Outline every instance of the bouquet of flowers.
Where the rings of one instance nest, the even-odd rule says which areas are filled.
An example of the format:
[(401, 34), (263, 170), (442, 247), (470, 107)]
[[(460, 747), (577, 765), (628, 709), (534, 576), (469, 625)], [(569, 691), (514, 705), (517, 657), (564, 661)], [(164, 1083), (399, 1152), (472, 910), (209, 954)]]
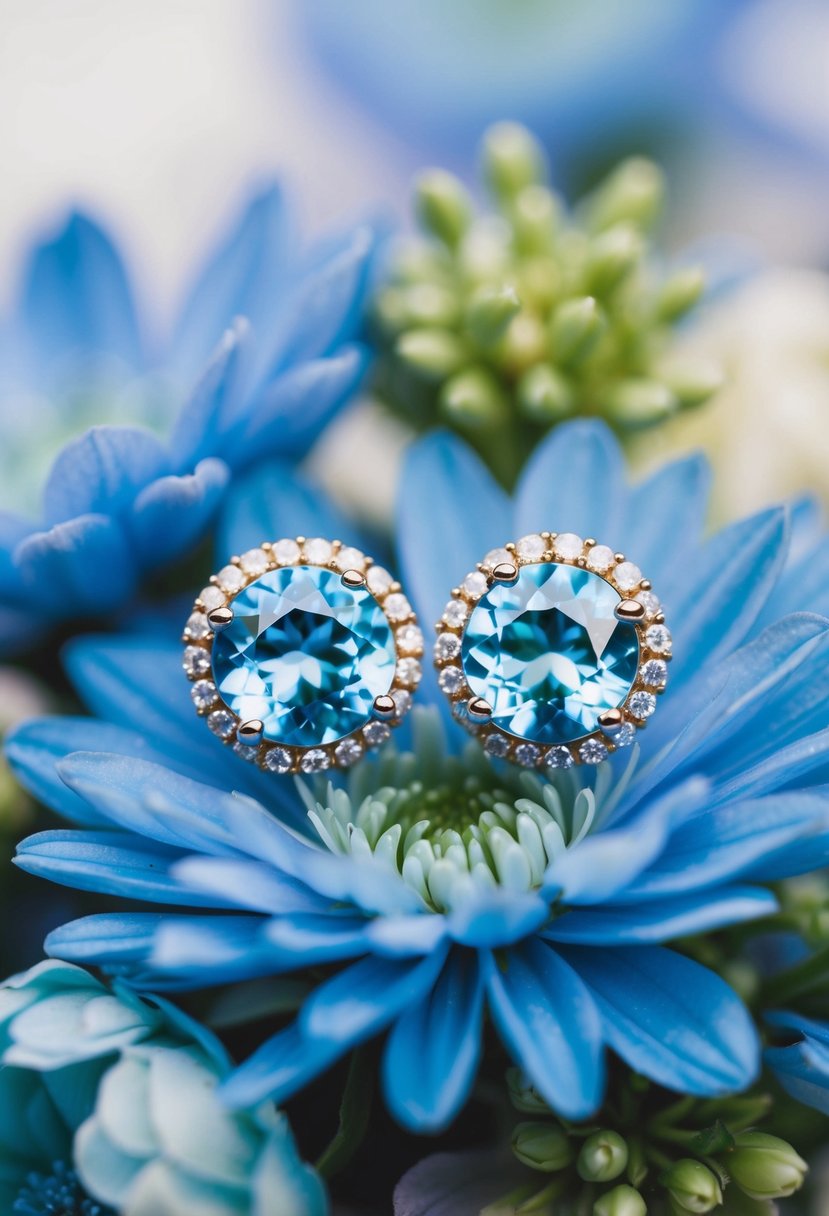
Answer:
[[(726, 253), (669, 255), (659, 234), (667, 176), (643, 153), (618, 157), (579, 191), (553, 188), (540, 82), (526, 124), (500, 119), (484, 131), (475, 178), (467, 172), (474, 122), (460, 104), (440, 149), (454, 169), (423, 167), (414, 184), (415, 233), (342, 214), (336, 233), (300, 241), (281, 185), (262, 186), (206, 258), (165, 338), (155, 337), (109, 229), (82, 211), (31, 244), (0, 341), (0, 608), (4, 979), (0, 993), (0, 1210), (30, 1216), (617, 1216), (772, 1213), (779, 1201), (820, 1203), (819, 1164), (829, 1138), (829, 551), (816, 500), (802, 493), (734, 519), (722, 459), (712, 515), (710, 458), (676, 449), (688, 429), (716, 440), (717, 403), (735, 392), (734, 361), (698, 336), (764, 274), (754, 266), (728, 271)], [(363, 61), (337, 7), (323, 4), (307, 19), (319, 54), (335, 45), (352, 88)], [(412, 22), (411, 63), (423, 64), (426, 4)], [(408, 131), (418, 115), (389, 102), (388, 121)], [(586, 151), (571, 113), (566, 154)], [(368, 68), (364, 101), (383, 106)], [(482, 82), (465, 80), (465, 97), (484, 98)], [(380, 23), (369, 3), (353, 19)]]

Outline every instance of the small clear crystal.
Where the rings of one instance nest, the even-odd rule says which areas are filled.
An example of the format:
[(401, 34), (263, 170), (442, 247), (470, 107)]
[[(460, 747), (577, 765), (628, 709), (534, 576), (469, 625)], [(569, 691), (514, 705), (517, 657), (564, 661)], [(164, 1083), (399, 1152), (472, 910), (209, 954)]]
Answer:
[(185, 626), (184, 635), (188, 640), (196, 640), (203, 639), (209, 636), (211, 630), (205, 613), (196, 611), (190, 615)]
[(484, 743), (484, 749), (487, 754), (494, 757), (502, 757), (506, 755), (509, 749), (509, 742), (505, 736), (499, 733), (493, 732), (488, 735)]
[(397, 630), (395, 637), (398, 653), (402, 655), (418, 656), (422, 653), (424, 645), (424, 638), (421, 629), (412, 623)]
[(536, 745), (529, 743), (521, 743), (515, 749), (514, 756), (517, 763), (526, 767), (535, 767), (538, 763), (541, 755), (541, 751)]
[(215, 684), (211, 681), (207, 680), (199, 680), (191, 687), (191, 696), (198, 709), (205, 709), (214, 704), (218, 698)]
[(464, 579), (462, 585), (464, 593), (471, 598), (477, 599), (484, 595), (488, 587), (487, 577), (479, 571), (469, 573)]
[(435, 658), (441, 661), (450, 660), (455, 658), (460, 654), (461, 648), (461, 640), (457, 635), (450, 633), (441, 633), (438, 636), (434, 646), (434, 652)]
[(207, 724), (211, 731), (221, 738), (226, 739), (230, 737), (234, 732), (236, 727), (236, 721), (233, 715), (228, 711), (221, 708), (210, 713), (207, 717)]
[(390, 695), (395, 704), (395, 718), (400, 719), (410, 710), (412, 703), (412, 697), (410, 692), (405, 689), (394, 689)]
[(516, 545), (516, 551), (519, 557), (525, 562), (537, 561), (544, 557), (547, 547), (547, 543), (541, 535), (533, 534), (521, 538)]
[(653, 660), (648, 660), (642, 667), (639, 674), (641, 682), (650, 688), (662, 689), (666, 686), (668, 673), (667, 664), (662, 659), (655, 659)]
[(189, 646), (184, 649), (183, 662), (183, 667), (188, 676), (195, 677), (206, 675), (211, 669), (211, 659), (210, 652), (198, 646)]
[(652, 617), (661, 611), (661, 604), (655, 593), (651, 591), (642, 591), (637, 594), (636, 598), (644, 607), (648, 616)]
[(656, 706), (656, 698), (653, 694), (642, 691), (638, 691), (632, 695), (628, 704), (629, 711), (635, 717), (639, 719), (645, 719), (651, 716), (655, 710)]
[(604, 761), (608, 755), (608, 750), (606, 745), (598, 739), (587, 739), (581, 746), (579, 750), (579, 754), (583, 763), (590, 764), (598, 764)]
[(269, 564), (269, 559), (267, 553), (260, 548), (255, 548), (247, 551), (243, 554), (240, 560), (242, 570), (247, 574), (251, 576), (255, 576), (267, 571)]
[(458, 667), (446, 667), (440, 673), (438, 680), (439, 686), (444, 693), (451, 695), (459, 691), (464, 686), (464, 678), (462, 670)]
[(363, 748), (359, 741), (355, 739), (345, 739), (337, 745), (334, 752), (335, 762), (342, 767), (349, 767), (358, 761), (363, 753)]
[(468, 613), (468, 606), (460, 600), (452, 599), (447, 604), (443, 614), (443, 621), (451, 627), (460, 627), (466, 621)]
[(283, 774), (289, 772), (292, 767), (292, 757), (288, 749), (277, 746), (269, 749), (266, 753), (263, 762), (263, 766), (269, 771)]
[(397, 677), (402, 684), (411, 687), (415, 686), (420, 683), (422, 676), (422, 667), (418, 660), (414, 658), (403, 658), (397, 663), (396, 673)]
[(412, 614), (412, 608), (407, 598), (401, 593), (392, 593), (386, 599), (383, 606), (388, 617), (391, 621), (403, 621)]
[(220, 588), (211, 584), (204, 588), (200, 593), (198, 597), (207, 612), (212, 611), (214, 608), (222, 606), (226, 603), (226, 596)]
[(631, 591), (638, 587), (642, 580), (642, 573), (638, 566), (630, 562), (626, 561), (619, 564), (614, 571), (614, 577), (617, 587), (621, 590), (626, 591)]
[(334, 565), (340, 571), (354, 570), (363, 573), (366, 561), (365, 555), (359, 550), (351, 546), (347, 546), (340, 549), (334, 558)]
[(367, 744), (373, 747), (380, 745), (388, 740), (390, 736), (390, 728), (386, 723), (378, 721), (371, 721), (363, 728), (363, 736)]
[(312, 748), (301, 755), (299, 764), (300, 770), (304, 773), (308, 774), (327, 770), (330, 767), (331, 759), (328, 753), (322, 749)]
[(230, 593), (236, 592), (244, 585), (245, 581), (244, 575), (240, 569), (233, 565), (227, 565), (220, 570), (217, 577), (220, 586), (225, 592)]
[(582, 555), (583, 545), (583, 539), (574, 533), (565, 532), (557, 535), (553, 543), (554, 552), (557, 557), (568, 559), (573, 559)]
[(376, 595), (381, 595), (388, 591), (394, 580), (391, 574), (384, 567), (373, 565), (367, 570), (366, 577), (367, 585), (370, 591)]
[(619, 729), (613, 732), (609, 737), (616, 748), (624, 748), (632, 745), (636, 737), (636, 729), (634, 725), (630, 723), (624, 723)]
[(670, 654), (672, 651), (672, 638), (670, 632), (666, 626), (657, 624), (653, 624), (646, 631), (645, 638), (648, 648), (656, 653), (665, 654)]
[(285, 538), (272, 545), (272, 553), (275, 560), (280, 566), (293, 565), (299, 560), (300, 554), (300, 547), (295, 540)]
[(237, 756), (248, 762), (255, 762), (258, 757), (258, 747), (241, 743), (237, 741), (233, 746), (233, 750)]
[(328, 564), (331, 560), (333, 549), (332, 544), (328, 541), (322, 538), (311, 538), (305, 542), (304, 548), (305, 556), (308, 562), (312, 564), (324, 566)]
[(548, 768), (555, 769), (567, 769), (573, 766), (574, 762), (573, 756), (568, 748), (563, 746), (554, 746), (549, 749), (545, 756), (545, 763)]
[(588, 568), (597, 572), (603, 573), (610, 569), (615, 563), (615, 555), (613, 550), (609, 546), (597, 544), (588, 550), (586, 557), (586, 564)]
[(514, 558), (511, 552), (505, 548), (496, 548), (487, 553), (482, 563), (485, 568), (490, 571), (500, 564), (514, 564)]

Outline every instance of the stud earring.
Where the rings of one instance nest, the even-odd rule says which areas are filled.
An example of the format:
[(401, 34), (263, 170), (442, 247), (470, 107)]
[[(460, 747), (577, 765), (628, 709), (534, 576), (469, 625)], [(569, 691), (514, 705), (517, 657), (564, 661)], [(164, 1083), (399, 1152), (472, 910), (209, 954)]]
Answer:
[(568, 768), (577, 763), (598, 764), (617, 748), (629, 746), (656, 708), (657, 696), (665, 690), (672, 644), (658, 598), (638, 567), (605, 545), (567, 533), (542, 532), (491, 551), (454, 592), (439, 624), (435, 652), (440, 687), (452, 703), (454, 715), (471, 731), (479, 735), (488, 754), (529, 767)]
[(411, 706), (411, 695), (420, 680), (423, 637), (410, 604), (390, 574), (357, 549), (320, 538), (296, 538), (267, 543), (231, 560), (199, 595), (185, 627), (183, 664), (197, 713), (205, 718), (209, 729), (245, 759), (272, 773), (310, 773), (352, 766), (367, 750), (383, 743)]

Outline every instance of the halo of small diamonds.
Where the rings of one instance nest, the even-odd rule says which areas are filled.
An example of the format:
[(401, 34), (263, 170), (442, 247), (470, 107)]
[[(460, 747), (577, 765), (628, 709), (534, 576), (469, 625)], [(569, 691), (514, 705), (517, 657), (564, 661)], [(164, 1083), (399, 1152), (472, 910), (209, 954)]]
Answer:
[[(476, 570), (467, 575), (453, 592), (438, 624), (434, 654), (439, 686), (452, 704), (453, 715), (480, 739), (487, 753), (520, 765), (550, 769), (598, 764), (614, 751), (631, 745), (654, 711), (660, 695), (666, 690), (672, 643), (660, 602), (640, 569), (623, 554), (572, 533), (539, 532), (488, 552)], [(464, 665), (464, 638), (477, 605), (497, 583), (515, 584), (523, 567), (540, 565), (577, 567), (611, 586), (620, 598), (616, 619), (635, 631), (638, 652), (634, 675), (620, 704), (606, 713), (607, 723), (573, 738), (539, 746), (539, 740), (511, 733), (492, 720), (491, 708), (473, 688)]]
[[(321, 538), (296, 537), (267, 542), (234, 558), (215, 575), (197, 597), (184, 629), (182, 667), (189, 682), (196, 713), (204, 719), (214, 735), (238, 755), (271, 774), (310, 774), (334, 768), (349, 768), (368, 750), (383, 744), (411, 707), (412, 692), (420, 679), (424, 640), (414, 612), (393, 576), (354, 547)], [(221, 631), (221, 610), (231, 610), (236, 597), (271, 571), (306, 566), (336, 572), (343, 584), (371, 597), (379, 605), (393, 637), (396, 660), (387, 694), (376, 701), (384, 702), (362, 726), (325, 744), (311, 747), (292, 746), (249, 735), (250, 727), (223, 701), (213, 675), (213, 643)], [(246, 724), (249, 733), (239, 731)]]

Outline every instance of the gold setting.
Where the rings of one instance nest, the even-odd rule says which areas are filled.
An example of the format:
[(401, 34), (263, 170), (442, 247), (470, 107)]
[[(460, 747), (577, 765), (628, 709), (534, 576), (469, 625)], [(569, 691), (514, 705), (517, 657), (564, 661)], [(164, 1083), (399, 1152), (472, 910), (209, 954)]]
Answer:
[[(576, 764), (596, 764), (620, 747), (613, 737), (625, 738), (625, 745), (634, 741), (631, 729), (642, 730), (654, 709), (643, 715), (642, 693), (647, 705), (666, 690), (667, 676), (662, 664), (671, 661), (671, 640), (663, 612), (649, 582), (623, 554), (600, 545), (592, 538), (582, 539), (574, 534), (545, 531), (493, 550), (455, 590), (436, 628), (435, 662), (442, 690), (452, 704), (454, 717), (480, 739), (489, 754), (529, 767), (567, 768)], [(609, 583), (622, 596), (615, 615), (636, 628), (639, 649), (637, 676), (622, 706), (607, 711), (600, 720), (600, 728), (566, 744), (537, 744), (510, 734), (491, 722), (491, 706), (471, 691), (462, 668), (461, 644), (472, 610), (494, 584), (514, 582), (521, 566), (556, 563), (586, 569)]]
[[(197, 712), (225, 745), (233, 747), (237, 754), (268, 772), (307, 773), (352, 767), (364, 753), (383, 744), (411, 707), (411, 694), (420, 681), (424, 641), (414, 611), (391, 574), (360, 551), (341, 542), (300, 536), (266, 543), (230, 560), (209, 582), (196, 599), (182, 637), (185, 648), (183, 665)], [(310, 748), (292, 747), (262, 739), (262, 722), (241, 720), (221, 698), (212, 678), (212, 651), (214, 636), (233, 621), (233, 601), (242, 590), (271, 570), (309, 565), (341, 573), (343, 585), (352, 589), (365, 588), (379, 604), (391, 628), (396, 650), (395, 674), (388, 693), (375, 699), (374, 714), (364, 726), (332, 743)]]

